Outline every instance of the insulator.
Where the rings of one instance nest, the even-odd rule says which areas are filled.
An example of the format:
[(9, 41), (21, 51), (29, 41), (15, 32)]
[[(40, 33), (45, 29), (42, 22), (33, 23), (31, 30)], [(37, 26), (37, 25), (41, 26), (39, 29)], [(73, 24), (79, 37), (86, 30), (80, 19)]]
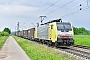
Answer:
[(82, 10), (82, 8), (79, 9)]
[(78, 5), (81, 6), (82, 6), (82, 4)]

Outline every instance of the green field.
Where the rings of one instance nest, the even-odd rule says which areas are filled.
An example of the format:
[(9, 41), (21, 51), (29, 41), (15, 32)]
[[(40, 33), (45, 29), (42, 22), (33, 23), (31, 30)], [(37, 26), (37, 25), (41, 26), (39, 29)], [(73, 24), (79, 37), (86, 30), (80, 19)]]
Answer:
[(0, 51), (5, 42), (8, 37), (9, 36), (1, 36), (0, 39)]
[(65, 54), (58, 54), (53, 50), (48, 49), (50, 48), (46, 48), (42, 45), (35, 44), (31, 42), (29, 42), (29, 41), (22, 38), (21, 38), (14, 36), (13, 36), (16, 40), (18, 43), (26, 53), (30, 58), (32, 60), (72, 60), (73, 58), (71, 56), (71, 58)]
[(75, 44), (85, 46), (89, 46), (90, 48), (90, 35), (76, 35), (74, 36)]

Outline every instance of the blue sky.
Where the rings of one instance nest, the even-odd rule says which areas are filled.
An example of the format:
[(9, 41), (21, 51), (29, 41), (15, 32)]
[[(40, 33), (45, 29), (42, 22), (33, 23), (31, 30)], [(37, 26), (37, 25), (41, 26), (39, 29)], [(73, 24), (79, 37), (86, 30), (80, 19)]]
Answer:
[[(74, 25), (72, 26), (79, 27), (84, 27), (89, 30), (90, 30), (90, 25), (89, 27), (90, 21), (90, 8), (89, 10), (90, 5), (90, 1), (88, 0), (88, 6), (87, 4), (87, 0), (2, 0), (2, 1), (0, 0), (0, 31), (1, 31), (6, 27), (10, 28), (13, 32), (15, 30), (15, 26), (16, 27), (18, 22), (20, 22), (20, 30), (24, 29), (28, 29), (34, 27), (35, 27), (36, 23), (38, 23), (39, 22), (40, 24), (40, 16), (46, 16), (48, 17), (44, 19), (43, 23), (46, 22), (57, 19), (61, 18), (64, 21), (70, 22)], [(80, 10), (78, 9), (82, 8), (82, 10)], [(81, 5), (81, 6), (78, 5), (82, 4)]]

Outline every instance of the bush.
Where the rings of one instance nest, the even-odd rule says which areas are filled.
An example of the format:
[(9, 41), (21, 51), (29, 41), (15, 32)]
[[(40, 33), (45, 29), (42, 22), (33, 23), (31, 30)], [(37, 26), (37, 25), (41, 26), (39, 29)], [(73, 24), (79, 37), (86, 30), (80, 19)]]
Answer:
[(9, 33), (7, 32), (0, 32), (0, 36), (9, 36)]
[(2, 36), (0, 31), (0, 38)]

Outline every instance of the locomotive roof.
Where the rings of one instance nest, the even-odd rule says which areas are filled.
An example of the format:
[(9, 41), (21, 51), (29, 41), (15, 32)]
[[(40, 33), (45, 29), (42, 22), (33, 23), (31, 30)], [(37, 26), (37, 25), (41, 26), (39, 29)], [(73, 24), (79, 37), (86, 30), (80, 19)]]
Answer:
[(48, 24), (54, 22), (60, 22), (61, 21), (62, 23), (61, 19), (56, 19), (58, 20), (53, 20), (49, 22), (43, 23), (45, 24), (40, 24), (43, 25)]
[(71, 23), (69, 22), (55, 22), (58, 23)]
[[(49, 22), (47, 23), (42, 24), (40, 25), (45, 25), (53, 22)], [(58, 23), (71, 23), (69, 22), (55, 22)]]

